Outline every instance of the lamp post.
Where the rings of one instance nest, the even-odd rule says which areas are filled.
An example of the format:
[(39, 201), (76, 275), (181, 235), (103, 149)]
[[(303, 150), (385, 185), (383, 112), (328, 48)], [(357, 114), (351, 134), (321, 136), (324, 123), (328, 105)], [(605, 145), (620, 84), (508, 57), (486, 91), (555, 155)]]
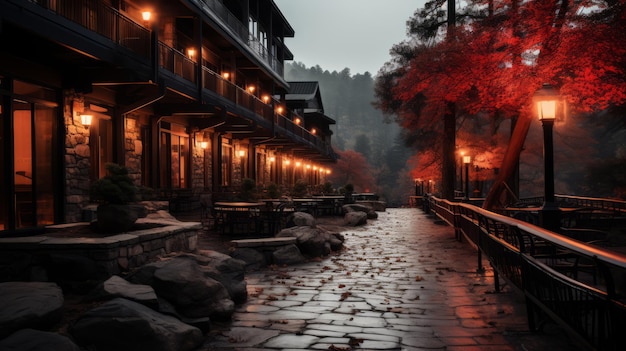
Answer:
[(471, 156), (467, 155), (463, 155), (463, 162), (465, 166), (465, 191), (464, 200), (467, 201), (469, 200), (469, 165), (471, 162)]
[(560, 99), (559, 93), (548, 84), (544, 84), (542, 88), (535, 93), (533, 99), (537, 109), (537, 116), (542, 123), (544, 142), (544, 201), (539, 213), (539, 224), (545, 229), (555, 232), (559, 230), (560, 226), (560, 211), (555, 201), (554, 190), (554, 168), (553, 145), (553, 127), (559, 108), (558, 104)]

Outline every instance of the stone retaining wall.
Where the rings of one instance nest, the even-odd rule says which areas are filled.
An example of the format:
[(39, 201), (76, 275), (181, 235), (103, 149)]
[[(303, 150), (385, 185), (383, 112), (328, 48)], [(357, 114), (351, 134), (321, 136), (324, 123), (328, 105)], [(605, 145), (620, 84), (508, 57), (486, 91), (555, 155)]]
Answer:
[[(51, 276), (59, 274), (54, 270), (74, 270), (70, 274), (79, 274), (82, 269), (86, 275), (95, 274), (101, 276), (108, 276), (121, 273), (142, 265), (159, 256), (178, 251), (192, 252), (197, 249), (198, 235), (202, 228), (201, 223), (193, 222), (177, 222), (153, 220), (143, 220), (147, 223), (159, 223), (165, 226), (100, 238), (57, 238), (49, 236), (38, 236), (7, 238), (0, 238), (0, 281), (53, 280)], [(78, 224), (68, 224), (54, 227), (61, 228)]]

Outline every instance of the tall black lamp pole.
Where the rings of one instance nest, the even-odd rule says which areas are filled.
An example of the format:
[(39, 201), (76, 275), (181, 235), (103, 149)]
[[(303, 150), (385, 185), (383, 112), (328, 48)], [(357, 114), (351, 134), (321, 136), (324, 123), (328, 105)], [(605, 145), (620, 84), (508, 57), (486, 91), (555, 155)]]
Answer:
[(534, 98), (537, 108), (538, 119), (542, 122), (544, 142), (544, 201), (539, 213), (539, 221), (541, 226), (545, 229), (556, 232), (560, 229), (560, 210), (555, 201), (554, 188), (554, 169), (553, 136), (553, 127), (557, 114), (558, 104), (560, 97), (557, 91), (553, 89), (550, 85), (546, 84), (535, 94)]
[(471, 156), (467, 155), (463, 156), (463, 162), (465, 166), (465, 191), (464, 200), (467, 201), (469, 200), (469, 165), (471, 162)]

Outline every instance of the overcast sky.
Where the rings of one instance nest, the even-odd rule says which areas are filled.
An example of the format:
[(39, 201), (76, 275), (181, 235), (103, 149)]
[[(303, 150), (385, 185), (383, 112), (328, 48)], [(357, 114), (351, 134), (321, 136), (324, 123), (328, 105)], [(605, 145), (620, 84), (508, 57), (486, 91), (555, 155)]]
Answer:
[(374, 76), (385, 62), (389, 61), (389, 51), (393, 45), (406, 39), (406, 21), (412, 16), (416, 9), (422, 7), (426, 0), (274, 0), (295, 31), (295, 38), (286, 38), (287, 47), (291, 50), (294, 56), (294, 62), (302, 62), (308, 67), (319, 65), (322, 69), (330, 71), (341, 71), (348, 66), (352, 75), (368, 71)]

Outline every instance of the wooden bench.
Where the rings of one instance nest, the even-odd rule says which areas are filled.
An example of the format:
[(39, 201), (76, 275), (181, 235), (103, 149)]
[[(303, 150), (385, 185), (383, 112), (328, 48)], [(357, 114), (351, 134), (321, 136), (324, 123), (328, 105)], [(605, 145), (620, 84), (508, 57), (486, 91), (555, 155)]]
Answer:
[(271, 238), (266, 238), (244, 239), (232, 240), (230, 243), (236, 248), (250, 248), (266, 250), (274, 250), (280, 247), (296, 243), (297, 238), (293, 237), (273, 237)]

